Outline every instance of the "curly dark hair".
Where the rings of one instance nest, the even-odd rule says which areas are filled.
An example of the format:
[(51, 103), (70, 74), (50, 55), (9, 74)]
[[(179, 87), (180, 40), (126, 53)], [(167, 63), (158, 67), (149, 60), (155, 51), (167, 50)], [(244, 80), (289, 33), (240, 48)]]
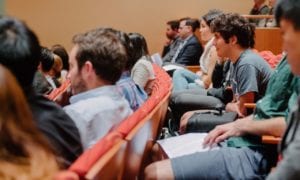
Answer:
[(255, 26), (254, 26), (246, 19), (238, 14), (234, 13), (228, 13), (226, 14), (222, 14), (220, 15), (212, 22), (211, 27), (212, 32), (214, 33), (219, 32), (222, 37), (225, 41), (227, 43), (228, 43), (230, 38), (234, 36), (236, 36), (239, 45), (244, 48), (253, 48), (255, 44), (255, 39), (254, 41), (255, 33)]
[(73, 38), (73, 43), (78, 46), (78, 51), (76, 57), (79, 69), (81, 69), (86, 61), (90, 61), (94, 68), (97, 75), (102, 79), (114, 84), (118, 81), (125, 67), (127, 60), (127, 55), (126, 50), (122, 44), (118, 36), (109, 29), (111, 28), (98, 28), (89, 31), (85, 33), (76, 35)]

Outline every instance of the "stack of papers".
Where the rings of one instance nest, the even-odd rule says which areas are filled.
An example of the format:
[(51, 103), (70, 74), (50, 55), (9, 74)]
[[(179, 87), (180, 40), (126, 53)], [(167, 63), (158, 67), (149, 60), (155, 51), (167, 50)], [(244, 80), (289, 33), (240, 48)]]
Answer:
[(182, 135), (173, 137), (160, 140), (156, 141), (169, 158), (172, 158), (181, 156), (194, 153), (197, 152), (202, 152), (212, 150), (216, 150), (220, 148), (216, 145), (213, 147), (203, 147), (203, 143), (204, 139), (207, 134), (208, 133), (190, 133)]

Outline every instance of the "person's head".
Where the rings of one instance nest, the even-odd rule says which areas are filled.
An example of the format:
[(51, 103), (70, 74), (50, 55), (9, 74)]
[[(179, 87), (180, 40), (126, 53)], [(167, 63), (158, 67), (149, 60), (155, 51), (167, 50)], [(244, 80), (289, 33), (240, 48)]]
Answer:
[(279, 0), (277, 5), (275, 9), (275, 17), (278, 25), (280, 23), (280, 27), (283, 33), (283, 46), (287, 53), (287, 57), (289, 64), (290, 62), (292, 72), (295, 74), (300, 75), (300, 18), (299, 20), (300, 14), (300, 1), (296, 0)]
[(213, 21), (211, 25), (211, 29), (215, 36), (214, 44), (215, 44), (217, 52), (219, 57), (229, 57), (228, 54), (230, 51), (232, 47), (240, 48), (242, 49), (253, 48), (255, 43), (254, 39), (255, 33), (255, 27), (251, 24), (243, 17), (237, 14), (227, 13), (229, 14), (222, 14), (220, 15)]
[(52, 67), (52, 77), (60, 78), (61, 76), (61, 72), (63, 68), (63, 64), (62, 60), (58, 55), (54, 54), (54, 63)]
[(98, 86), (108, 85), (112, 85), (116, 83), (120, 78), (121, 74), (125, 67), (127, 59), (127, 55), (126, 50), (122, 44), (122, 43), (117, 35), (107, 28), (97, 28), (82, 34), (78, 34), (73, 37), (74, 46), (71, 51), (69, 60), (70, 66), (68, 77), (71, 81), (71, 84), (74, 95), (93, 88), (98, 84)]
[(51, 48), (51, 51), (55, 54), (59, 56), (61, 58), (63, 65), (63, 69), (68, 70), (69, 70), (69, 58), (68, 54), (66, 50), (62, 45), (58, 44), (55, 45), (54, 44)]
[(12, 71), (12, 72), (16, 77), (23, 89), (26, 89), (32, 86), (33, 78), (38, 66), (40, 58), (41, 50), (37, 36), (34, 33), (26, 24), (14, 18), (2, 16), (0, 19), (0, 63)]
[(42, 47), (41, 52), (41, 56), (40, 60), (41, 66), (41, 70), (46, 73), (47, 72), (49, 72), (52, 68), (54, 64), (54, 55), (48, 48), (44, 47)]
[(115, 33), (120, 40), (126, 51), (127, 55), (127, 61), (125, 67), (125, 71), (131, 70), (135, 63), (134, 57), (134, 53), (135, 49), (134, 49), (129, 37), (125, 32), (120, 31), (110, 28), (108, 29), (113, 33)]
[[(47, 166), (48, 171), (52, 173), (57, 170), (57, 165), (54, 158), (53, 153), (48, 144), (41, 133), (37, 128), (33, 120), (33, 118), (25, 97), (22, 90), (14, 76), (4, 66), (0, 65), (0, 104), (2, 105), (0, 109), (0, 142), (1, 146), (0, 155), (0, 169), (9, 167), (15, 170), (25, 169), (21, 171), (28, 171), (30, 174), (32, 168), (41, 170), (42, 173), (45, 169), (44, 165)], [(16, 176), (22, 174), (17, 171), (16, 170)], [(0, 171), (0, 177), (4, 176), (1, 171)], [(13, 174), (8, 171), (9, 176)], [(46, 163), (42, 161), (47, 161)]]
[(167, 38), (171, 40), (175, 39), (178, 34), (179, 22), (178, 20), (172, 20), (170, 21), (169, 21), (165, 24), (167, 24), (166, 33)]
[(139, 60), (142, 56), (148, 56), (149, 54), (147, 43), (143, 35), (142, 35), (138, 33), (129, 33), (128, 35), (132, 44), (134, 51), (133, 55), (133, 59), (135, 62)]
[(200, 24), (198, 20), (197, 19), (187, 18), (183, 18), (178, 21), (180, 21), (179, 26), (179, 30), (178, 28), (179, 35), (181, 39), (185, 39), (189, 36), (193, 34), (196, 30), (196, 29), (200, 27)]
[(218, 15), (222, 14), (222, 11), (214, 9), (212, 10), (211, 10), (200, 18), (201, 20), (200, 27), (201, 37), (202, 41), (208, 41), (212, 38), (214, 34), (212, 32), (210, 28), (211, 23)]

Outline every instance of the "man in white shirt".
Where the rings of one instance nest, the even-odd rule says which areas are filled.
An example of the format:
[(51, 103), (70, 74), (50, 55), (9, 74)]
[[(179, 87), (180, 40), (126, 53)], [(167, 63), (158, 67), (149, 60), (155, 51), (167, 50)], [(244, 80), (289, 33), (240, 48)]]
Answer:
[(119, 92), (115, 84), (120, 77), (127, 60), (126, 50), (117, 36), (108, 29), (102, 28), (98, 28), (82, 34), (74, 35), (73, 40), (74, 46), (71, 51), (69, 60), (70, 66), (68, 77), (71, 81), (72, 92), (75, 95), (70, 98), (70, 105), (65, 107), (64, 110), (71, 116), (79, 130), (83, 147), (84, 149), (88, 149), (98, 141), (102, 137), (114, 126), (118, 124), (133, 112), (132, 111), (127, 101)]

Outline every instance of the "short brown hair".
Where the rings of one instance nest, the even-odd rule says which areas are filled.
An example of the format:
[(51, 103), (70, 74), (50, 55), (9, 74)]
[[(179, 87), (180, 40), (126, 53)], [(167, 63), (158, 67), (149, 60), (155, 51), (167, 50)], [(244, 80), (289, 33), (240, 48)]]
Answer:
[(127, 57), (126, 50), (117, 36), (108, 29), (112, 28), (97, 28), (82, 34), (78, 34), (73, 37), (73, 43), (78, 45), (78, 51), (76, 57), (76, 59), (80, 70), (86, 61), (90, 61), (94, 67), (96, 74), (102, 79), (112, 83), (110, 84), (115, 84), (119, 79), (127, 61)]

